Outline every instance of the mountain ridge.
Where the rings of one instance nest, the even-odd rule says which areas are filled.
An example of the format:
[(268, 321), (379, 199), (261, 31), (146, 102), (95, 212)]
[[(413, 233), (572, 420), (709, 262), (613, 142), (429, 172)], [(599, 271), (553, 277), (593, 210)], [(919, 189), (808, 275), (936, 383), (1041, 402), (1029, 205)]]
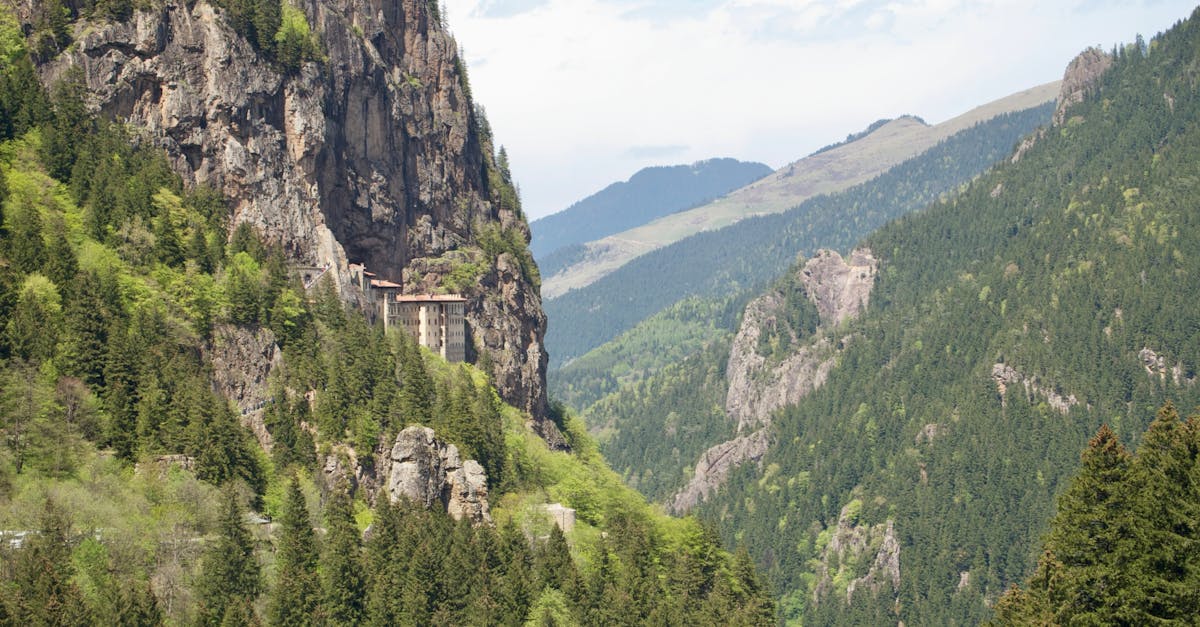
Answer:
[(1053, 99), (1059, 91), (1059, 81), (1053, 81), (986, 103), (932, 127), (914, 116), (903, 116), (886, 123), (864, 137), (808, 156), (784, 166), (773, 173), (704, 206), (663, 217), (650, 223), (585, 244), (587, 251), (578, 262), (544, 278), (543, 295), (548, 300), (559, 298), (569, 291), (587, 286), (639, 256), (699, 232), (720, 229), (748, 217), (781, 212), (817, 195), (840, 191), (867, 180), (932, 147), (941, 141), (973, 125), (1002, 113), (1026, 109)]
[(764, 164), (727, 158), (712, 158), (684, 165), (654, 166), (641, 169), (624, 181), (616, 182), (556, 213), (530, 222), (532, 236), (530, 247), (548, 276), (556, 271), (544, 267), (547, 257), (563, 247), (583, 243), (635, 227), (662, 216), (702, 204), (769, 174), (772, 170)]
[[(680, 299), (695, 295), (723, 297), (733, 293), (766, 285), (789, 267), (797, 255), (825, 248), (848, 252), (860, 238), (894, 218), (923, 206), (954, 190), (1012, 152), (1012, 147), (1037, 126), (1048, 123), (1054, 110), (1051, 102), (1031, 109), (1000, 115), (954, 135), (943, 142), (871, 180), (838, 193), (814, 197), (785, 212), (747, 218), (722, 229), (701, 232), (636, 259), (595, 283), (545, 303), (546, 311), (553, 322), (546, 339), (556, 369)], [(565, 325), (571, 329), (569, 336), (560, 332)]]

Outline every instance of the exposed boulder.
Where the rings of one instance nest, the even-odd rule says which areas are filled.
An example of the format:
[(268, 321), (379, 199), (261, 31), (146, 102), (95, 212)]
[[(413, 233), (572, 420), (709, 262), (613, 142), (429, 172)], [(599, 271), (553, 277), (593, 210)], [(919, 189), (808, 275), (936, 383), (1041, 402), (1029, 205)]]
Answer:
[(387, 495), (393, 501), (405, 497), (426, 507), (431, 507), (437, 504), (457, 520), (466, 518), (475, 524), (491, 524), (490, 508), (487, 498), (487, 479), (485, 471), (475, 460), (462, 461), (456, 446), (436, 438), (433, 429), (419, 426), (410, 426), (398, 434), (390, 453), (386, 483)]
[(1027, 377), (1011, 366), (1003, 363), (995, 363), (992, 369), (991, 376), (1001, 397), (1002, 406), (1007, 403), (1007, 393), (1013, 386), (1020, 385), (1023, 389), (1027, 399), (1032, 400), (1040, 395), (1048, 405), (1065, 416), (1073, 407), (1081, 403), (1074, 394), (1064, 394), (1057, 390), (1055, 386), (1044, 385), (1040, 380), (1034, 377)]
[(1183, 362), (1178, 362), (1172, 366), (1168, 366), (1166, 357), (1145, 346), (1138, 354), (1138, 358), (1149, 377), (1156, 378), (1164, 384), (1169, 378), (1176, 386), (1189, 385), (1195, 382), (1195, 375), (1184, 367)]

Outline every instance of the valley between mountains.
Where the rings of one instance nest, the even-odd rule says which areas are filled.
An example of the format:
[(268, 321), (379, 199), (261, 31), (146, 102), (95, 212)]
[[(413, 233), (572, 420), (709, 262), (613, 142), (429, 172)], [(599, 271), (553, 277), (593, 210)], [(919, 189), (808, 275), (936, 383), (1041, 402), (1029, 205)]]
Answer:
[[(1200, 11), (1148, 37), (1063, 57), (1062, 80), (1030, 86), (934, 125), (881, 101), (877, 121), (780, 168), (724, 156), (645, 168), (550, 216), (531, 221), (522, 202), (520, 152), (504, 147), (511, 117), (490, 118), (483, 97), (508, 98), (470, 79), (504, 56), (468, 57), (452, 24), (495, 19), (513, 49), (530, 46), (514, 17), (557, 15), (565, 3), (442, 3), (423, 0), (25, 0), (0, 2), (0, 625), (926, 625), (1191, 624), (1200, 611), (1200, 456), (1200, 314), (1195, 306), (1200, 260)], [(761, 15), (758, 3), (623, 7), (619, 15), (665, 35), (670, 19)], [(679, 155), (683, 149), (626, 136), (626, 154)], [(533, 112), (540, 77), (519, 73), (507, 80)], [(611, 3), (567, 3), (612, 13)]]

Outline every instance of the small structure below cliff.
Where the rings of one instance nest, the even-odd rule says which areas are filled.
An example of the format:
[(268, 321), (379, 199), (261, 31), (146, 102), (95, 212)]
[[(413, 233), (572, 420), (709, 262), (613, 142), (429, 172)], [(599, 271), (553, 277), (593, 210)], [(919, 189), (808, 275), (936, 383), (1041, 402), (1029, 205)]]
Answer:
[(551, 518), (557, 527), (565, 534), (570, 533), (574, 528), (576, 520), (576, 510), (565, 506), (560, 503), (549, 503), (542, 506)]

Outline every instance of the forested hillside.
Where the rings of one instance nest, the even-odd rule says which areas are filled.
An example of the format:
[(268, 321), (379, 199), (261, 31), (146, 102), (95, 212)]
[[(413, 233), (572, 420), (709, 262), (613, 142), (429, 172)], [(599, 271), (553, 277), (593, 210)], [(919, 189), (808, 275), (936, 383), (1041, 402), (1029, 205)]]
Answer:
[(1195, 15), (1161, 36), (1112, 49), (1113, 66), (1085, 90), (1087, 96), (1013, 162), (1005, 162), (953, 198), (886, 226), (863, 242), (882, 260), (867, 314), (847, 325), (840, 360), (823, 387), (773, 418), (772, 445), (760, 463), (743, 466), (701, 513), (719, 522), (727, 541), (743, 540), (774, 581), (787, 617), (808, 624), (975, 624), (987, 619), (1004, 589), (1033, 573), (1040, 539), (1054, 511), (1054, 499), (1079, 466), (1078, 452), (1104, 422), (1126, 442), (1134, 442), (1167, 399), (1189, 408), (1199, 402), (1200, 316), (1193, 304), (1200, 267), (1200, 230), (1195, 209), (1200, 193), (1200, 26)]
[(839, 194), (814, 198), (784, 213), (745, 219), (721, 230), (703, 232), (641, 256), (594, 283), (545, 302), (549, 325), (546, 341), (553, 367), (560, 367), (613, 338), (660, 310), (691, 295), (722, 298), (746, 289), (760, 289), (801, 256), (822, 248), (845, 250), (885, 222), (926, 205), (943, 194), (954, 190), (1007, 154), (1021, 137), (1050, 119), (1051, 104), (1021, 112), (1002, 115), (957, 134), (933, 148), (870, 181)]
[(685, 165), (648, 167), (638, 171), (627, 181), (614, 183), (559, 212), (534, 221), (530, 225), (532, 236), (530, 247), (538, 260), (544, 275), (548, 276), (566, 264), (551, 263), (551, 254), (565, 247), (588, 242), (644, 224), (664, 215), (692, 207), (744, 186), (770, 173), (771, 169), (766, 164), (739, 161), (731, 158), (716, 158)]
[[(119, 3), (85, 3), (36, 23), (28, 38), (5, 8), (0, 14), (0, 624), (70, 625), (541, 624), (772, 624), (775, 611), (746, 553), (725, 553), (713, 528), (657, 514), (611, 471), (576, 419), (555, 416), (570, 440), (571, 452), (554, 451), (525, 425), (531, 416), (501, 402), (488, 365), (450, 365), (397, 330), (388, 334), (338, 297), (332, 272), (308, 286), (280, 249), (245, 221), (231, 229), (231, 210), (221, 190), (184, 183), (142, 129), (90, 115), (80, 74), (66, 72), (50, 91), (41, 86), (30, 55), (52, 55), (69, 43), (70, 16), (127, 19), (136, 7)], [(392, 492), (398, 435), (415, 425), (434, 428), (444, 464), (478, 462), (483, 481), (466, 495), (491, 515), (473, 521), (436, 498), (419, 506)], [(577, 517), (565, 536), (545, 512), (552, 501), (574, 509)], [(247, 389), (265, 384), (266, 396), (256, 401)]]
[(567, 365), (548, 373), (548, 385), (554, 392), (556, 400), (583, 412), (601, 398), (652, 375), (663, 368), (681, 361), (713, 342), (729, 338), (736, 329), (742, 309), (749, 295), (748, 291), (721, 298), (688, 297), (641, 322), (636, 326)]

